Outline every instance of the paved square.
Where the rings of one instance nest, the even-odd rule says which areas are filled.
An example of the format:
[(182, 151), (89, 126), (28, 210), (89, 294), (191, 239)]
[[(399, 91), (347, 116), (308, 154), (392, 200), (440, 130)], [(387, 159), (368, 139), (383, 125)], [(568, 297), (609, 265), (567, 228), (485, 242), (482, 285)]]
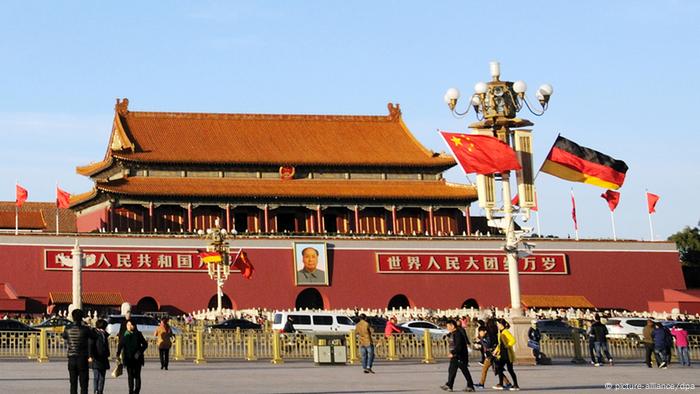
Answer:
[[(212, 362), (202, 365), (195, 365), (190, 362), (172, 362), (169, 371), (160, 371), (158, 361), (152, 360), (147, 362), (142, 374), (143, 393), (304, 393), (417, 393), (440, 392), (439, 386), (445, 382), (447, 373), (447, 363), (443, 361), (430, 365), (423, 365), (414, 361), (380, 362), (375, 364), (376, 374), (364, 374), (359, 366), (318, 366), (306, 361), (289, 361), (282, 365), (273, 365), (266, 361), (248, 362)], [(568, 365), (563, 361), (553, 366), (523, 367), (516, 368), (522, 391), (539, 392), (599, 392), (614, 391), (615, 385), (626, 384), (674, 384), (674, 389), (656, 389), (655, 392), (674, 391), (683, 391), (679, 384), (696, 385), (691, 391), (700, 390), (700, 376), (696, 367), (684, 368), (675, 365), (666, 370), (649, 369), (640, 363), (624, 363), (611, 367), (596, 368), (588, 365)], [(0, 393), (68, 393), (67, 362), (57, 359), (45, 364), (26, 361), (0, 361)], [(127, 379), (123, 376), (117, 379), (108, 378), (104, 393), (122, 393), (127, 391)], [(478, 379), (480, 368), (475, 362), (471, 362), (470, 369), (472, 376)], [(489, 388), (495, 383), (493, 374), (488, 374), (486, 391), (496, 392)], [(459, 375), (454, 388), (463, 389), (466, 385)], [(606, 389), (605, 383), (611, 383), (612, 389)]]

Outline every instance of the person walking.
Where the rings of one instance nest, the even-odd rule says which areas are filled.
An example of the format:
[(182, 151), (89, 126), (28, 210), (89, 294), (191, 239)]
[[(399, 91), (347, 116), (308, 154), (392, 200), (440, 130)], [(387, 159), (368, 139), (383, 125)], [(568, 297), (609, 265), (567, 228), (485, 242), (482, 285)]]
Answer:
[(497, 325), (499, 332), (497, 346), (494, 351), (494, 355), (496, 358), (496, 363), (499, 379), (499, 383), (491, 388), (498, 390), (504, 390), (504, 371), (507, 369), (514, 385), (509, 389), (515, 391), (520, 390), (515, 372), (514, 373), (513, 364), (515, 361), (515, 353), (513, 348), (516, 342), (515, 339), (508, 329), (510, 326), (508, 322), (501, 318), (497, 320)]
[(591, 327), (591, 335), (594, 341), (595, 357), (595, 361), (594, 366), (598, 367), (603, 364), (603, 353), (612, 366), (614, 363), (609, 351), (607, 340), (608, 330), (606, 326), (602, 324), (600, 316), (596, 314), (595, 321)]
[(648, 368), (652, 368), (652, 355), (654, 352), (654, 341), (653, 336), (654, 326), (654, 322), (652, 319), (648, 319), (646, 324), (643, 330), (642, 341), (644, 345), (645, 351), (645, 363)]
[(675, 344), (679, 361), (681, 365), (690, 367), (691, 366), (689, 354), (688, 341), (688, 332), (677, 324), (671, 329), (671, 333), (675, 340)]
[(387, 338), (393, 335), (393, 333), (401, 333), (401, 331), (397, 326), (397, 319), (394, 315), (387, 322), (387, 323), (385, 327), (384, 333)]
[(89, 381), (89, 339), (95, 339), (96, 335), (91, 328), (83, 324), (84, 312), (80, 309), (74, 309), (71, 313), (73, 323), (64, 330), (62, 337), (67, 343), (68, 368), (71, 394), (76, 394), (79, 381), (81, 394), (87, 394)]
[(102, 394), (104, 391), (106, 372), (110, 367), (109, 359), (110, 355), (109, 343), (108, 341), (109, 335), (106, 331), (107, 323), (104, 319), (100, 319), (96, 320), (95, 338), (89, 339), (89, 356), (88, 360), (93, 371), (93, 385), (95, 394)]
[(468, 368), (468, 348), (469, 342), (464, 329), (458, 326), (457, 322), (453, 320), (448, 320), (446, 325), (449, 332), (450, 350), (450, 362), (448, 370), (448, 379), (447, 383), (439, 387), (445, 391), (452, 391), (458, 368), (462, 372), (467, 382), (467, 388), (463, 391), (471, 392), (475, 392), (474, 383)]
[(541, 339), (541, 335), (540, 331), (537, 327), (537, 323), (534, 319), (531, 323), (531, 326), (528, 331), (528, 345), (531, 349), (537, 365), (541, 364), (541, 349), (540, 345)]
[[(488, 334), (486, 326), (482, 326), (478, 328), (477, 341), (475, 344), (475, 348), (481, 351), (481, 353), (486, 356), (482, 365), (481, 375), (479, 383), (475, 384), (475, 388), (483, 389), (484, 388), (487, 375), (490, 368), (494, 367), (495, 371), (495, 359), (493, 352), (497, 344), (497, 340), (493, 340)], [(504, 380), (505, 387), (511, 386), (511, 383), (505, 375)]]
[(293, 320), (292, 316), (288, 316), (287, 320), (282, 330), (285, 333), (292, 334), (296, 331), (293, 324)]
[(374, 358), (374, 346), (372, 336), (372, 330), (367, 320), (367, 317), (364, 313), (360, 315), (360, 320), (355, 327), (355, 329), (359, 337), (360, 350), (362, 362), (362, 366), (364, 373), (375, 373), (372, 369)]
[(667, 357), (666, 353), (667, 343), (667, 333), (666, 331), (660, 322), (656, 322), (655, 327), (652, 334), (654, 342), (654, 348), (656, 363), (658, 367), (663, 369), (667, 369)]
[(161, 367), (161, 370), (168, 370), (169, 362), (169, 352), (171, 348), (172, 344), (172, 339), (174, 338), (174, 334), (172, 329), (169, 325), (169, 318), (164, 316), (161, 320), (160, 324), (154, 332), (154, 336), (156, 337), (156, 344), (159, 350), (159, 355)]
[(126, 329), (119, 343), (117, 351), (117, 359), (123, 353), (123, 364), (127, 370), (129, 394), (139, 394), (141, 387), (141, 370), (145, 362), (144, 353), (148, 345), (143, 335), (137, 328), (136, 324), (131, 320), (126, 320)]

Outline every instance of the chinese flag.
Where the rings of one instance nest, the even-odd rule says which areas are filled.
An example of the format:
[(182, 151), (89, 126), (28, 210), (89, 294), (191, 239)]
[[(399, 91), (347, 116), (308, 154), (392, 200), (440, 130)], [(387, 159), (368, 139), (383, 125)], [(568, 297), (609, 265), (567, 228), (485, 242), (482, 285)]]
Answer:
[(234, 261), (233, 266), (241, 271), (242, 275), (245, 279), (250, 279), (254, 271), (254, 267), (248, 258), (246, 251), (241, 251), (237, 259)]
[(658, 195), (647, 192), (647, 196), (648, 210), (649, 214), (655, 213), (655, 206), (658, 201), (660, 198)]
[(66, 209), (70, 207), (70, 193), (67, 192), (57, 187), (56, 194), (57, 192), (57, 196), (56, 203), (58, 208), (62, 208)]
[(518, 161), (514, 150), (509, 146), (495, 137), (471, 134), (467, 135), (459, 133), (440, 132), (460, 164), (466, 173), (489, 174), (499, 173), (511, 170), (518, 170), (522, 168)]
[(28, 196), (28, 191), (22, 187), (18, 184), (16, 184), (16, 204), (18, 208), (22, 206), (23, 203), (27, 200)]
[(605, 193), (601, 194), (601, 197), (606, 200), (609, 206), (611, 212), (615, 212), (614, 211), (619, 203), (620, 199), (620, 193), (615, 191), (609, 190), (608, 189)]

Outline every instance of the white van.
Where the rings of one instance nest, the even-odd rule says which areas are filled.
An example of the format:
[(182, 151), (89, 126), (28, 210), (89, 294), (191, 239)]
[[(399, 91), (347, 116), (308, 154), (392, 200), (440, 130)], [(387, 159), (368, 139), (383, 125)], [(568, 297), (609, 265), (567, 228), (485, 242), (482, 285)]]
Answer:
[(319, 312), (307, 311), (283, 311), (274, 313), (274, 318), (272, 326), (273, 330), (282, 330), (287, 322), (288, 316), (292, 318), (294, 328), (298, 332), (303, 333), (324, 335), (333, 334), (347, 334), (355, 327), (355, 323), (346, 315), (320, 311)]

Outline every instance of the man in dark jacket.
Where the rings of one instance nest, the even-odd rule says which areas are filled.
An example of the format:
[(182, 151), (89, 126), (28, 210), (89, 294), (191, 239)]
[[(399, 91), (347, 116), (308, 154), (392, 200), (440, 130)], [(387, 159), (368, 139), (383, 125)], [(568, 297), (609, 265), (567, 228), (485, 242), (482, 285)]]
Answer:
[(596, 315), (595, 317), (595, 321), (591, 327), (591, 335), (594, 341), (594, 347), (596, 355), (595, 366), (600, 366), (603, 362), (603, 352), (608, 359), (608, 361), (612, 366), (613, 362), (608, 349), (607, 339), (608, 331), (606, 326), (600, 322), (600, 316)]
[(110, 354), (109, 343), (108, 341), (109, 335), (105, 330), (107, 326), (107, 322), (103, 319), (99, 319), (96, 323), (96, 327), (95, 331), (96, 337), (89, 340), (89, 360), (90, 366), (93, 370), (93, 376), (94, 390), (95, 394), (103, 394), (106, 374), (106, 372), (110, 367), (109, 360)]
[(82, 320), (84, 316), (83, 311), (79, 309), (74, 309), (71, 314), (73, 323), (64, 330), (62, 337), (67, 343), (68, 366), (70, 382), (70, 394), (77, 394), (77, 385), (79, 380), (80, 384), (81, 394), (88, 394), (89, 372), (88, 364), (89, 350), (89, 340), (96, 338), (94, 331), (90, 328), (84, 325)]
[(457, 369), (461, 370), (467, 382), (467, 387), (464, 391), (475, 392), (473, 380), (468, 369), (468, 344), (469, 344), (465, 331), (458, 328), (457, 323), (453, 320), (449, 320), (447, 323), (447, 328), (450, 332), (451, 357), (448, 372), (448, 382), (440, 388), (446, 391), (452, 391), (454, 383), (456, 377)]

